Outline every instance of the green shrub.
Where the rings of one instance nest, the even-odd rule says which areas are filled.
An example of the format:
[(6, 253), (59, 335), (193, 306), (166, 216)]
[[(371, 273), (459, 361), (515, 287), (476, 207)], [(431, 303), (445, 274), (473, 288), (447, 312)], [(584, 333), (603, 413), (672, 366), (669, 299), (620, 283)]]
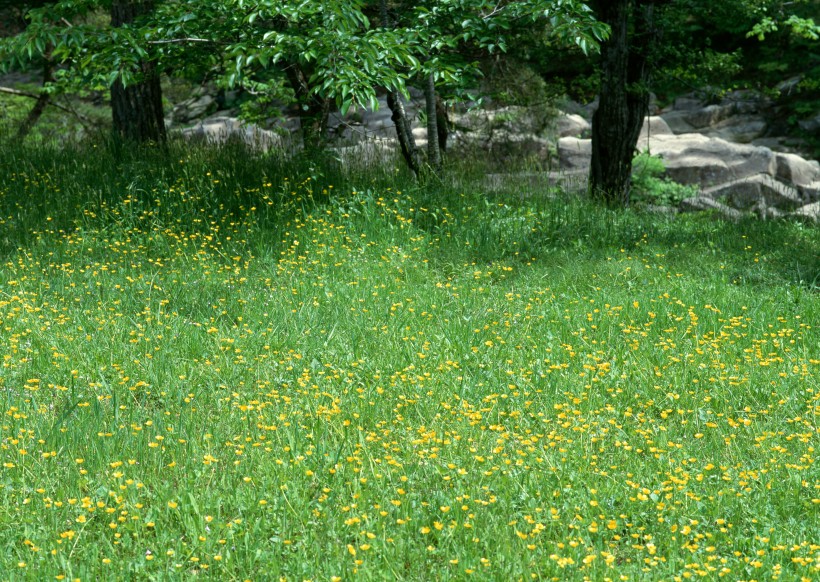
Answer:
[(664, 176), (665, 168), (662, 158), (643, 152), (635, 157), (633, 161), (631, 202), (638, 204), (652, 204), (677, 206), (682, 200), (699, 195), (699, 187), (692, 185), (681, 184)]

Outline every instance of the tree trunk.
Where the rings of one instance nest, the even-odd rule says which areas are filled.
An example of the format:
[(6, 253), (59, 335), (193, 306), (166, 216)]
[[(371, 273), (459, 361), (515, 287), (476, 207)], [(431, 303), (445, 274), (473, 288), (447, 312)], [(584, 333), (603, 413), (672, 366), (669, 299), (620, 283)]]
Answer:
[[(391, 120), (394, 124), (402, 155), (407, 165), (417, 178), (421, 167), (420, 166), (419, 154), (416, 145), (414, 136), (412, 132), (412, 125), (408, 118), (400, 95), (398, 91), (387, 91), (387, 104), (392, 113)], [(391, 24), (387, 6), (387, 0), (381, 0), (380, 5), (381, 18), (383, 28), (387, 29), (391, 28)]]
[[(611, 26), (611, 36), (601, 46), (601, 77), (600, 102), (592, 121), (592, 156), (589, 180), (590, 194), (612, 206), (629, 205), (632, 163), (638, 138), (648, 109), (650, 93), (648, 85), (650, 78), (649, 56), (657, 35), (654, 25), (654, 0), (613, 0), (600, 3), (599, 20)], [(630, 16), (634, 17), (633, 29), (630, 34)]]
[(300, 123), (304, 148), (308, 150), (313, 150), (321, 148), (326, 138), (330, 107), (330, 100), (311, 93), (311, 88), (306, 74), (298, 64), (294, 63), (285, 68), (287, 76), (295, 95), (300, 112)]
[(42, 116), (50, 101), (50, 95), (45, 89), (47, 84), (53, 80), (52, 72), (53, 68), (50, 51), (47, 51), (43, 58), (43, 86), (35, 103), (24, 121), (19, 127), (16, 136), (18, 143), (23, 141), (28, 135)]
[(387, 104), (392, 113), (391, 119), (396, 129), (398, 139), (403, 157), (406, 163), (415, 176), (419, 176), (420, 166), (419, 156), (414, 137), (411, 124), (407, 118), (406, 112), (398, 91), (394, 91), (387, 94)]
[[(162, 97), (159, 74), (153, 61), (142, 61), (140, 65), (140, 78), (134, 83), (125, 87), (120, 79), (115, 80), (111, 88), (112, 116), (115, 136), (122, 140), (144, 143), (149, 142), (165, 143), (166, 135), (162, 104)], [(140, 16), (151, 12), (155, 6), (153, 0), (114, 0), (111, 7), (111, 23), (114, 28), (132, 23)]]
[(439, 148), (442, 155), (446, 152), (447, 143), (449, 136), (450, 120), (444, 103), (440, 96), (436, 96), (437, 135)]
[(435, 173), (441, 170), (442, 163), (441, 151), (439, 145), (438, 115), (437, 117), (435, 82), (434, 75), (431, 71), (426, 77), (425, 92), (426, 113), (427, 121), (427, 138), (428, 164)]

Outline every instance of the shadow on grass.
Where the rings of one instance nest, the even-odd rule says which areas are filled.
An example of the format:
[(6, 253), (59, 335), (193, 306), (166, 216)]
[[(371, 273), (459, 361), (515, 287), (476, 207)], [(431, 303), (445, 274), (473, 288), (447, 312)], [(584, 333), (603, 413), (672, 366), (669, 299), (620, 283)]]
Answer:
[(327, 154), (284, 155), (252, 153), (241, 142), (212, 147), (174, 140), (165, 148), (122, 148), (111, 144), (38, 147), (0, 147), (0, 164), (6, 177), (0, 188), (0, 254), (6, 256), (38, 242), (39, 233), (114, 228), (143, 232), (161, 226), (191, 232), (207, 230), (222, 220), (242, 225), (253, 214), (253, 227), (277, 233), (298, 215), (332, 208), (337, 199), (357, 190), (408, 196), (412, 202), (408, 207), (414, 227), (439, 240), (433, 259), (440, 265), (508, 261), (593, 259), (645, 246), (664, 253), (671, 266), (712, 268), (717, 262), (726, 262), (727, 282), (741, 285), (796, 284), (813, 291), (820, 289), (820, 229), (794, 222), (745, 221), (731, 224), (706, 214), (665, 217), (632, 211), (602, 208), (578, 196), (550, 189), (539, 195), (514, 189), (486, 194), (484, 168), (474, 162), (458, 163), (444, 178), (415, 182), (398, 163), (351, 167)]

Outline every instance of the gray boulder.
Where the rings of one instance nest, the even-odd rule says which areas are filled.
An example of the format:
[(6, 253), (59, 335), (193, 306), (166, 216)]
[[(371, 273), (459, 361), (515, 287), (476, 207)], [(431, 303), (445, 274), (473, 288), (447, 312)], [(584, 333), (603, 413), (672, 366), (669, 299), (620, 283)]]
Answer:
[(556, 127), (556, 132), (559, 137), (566, 137), (570, 136), (579, 137), (587, 133), (591, 130), (591, 124), (579, 114), (571, 114), (561, 113), (555, 121)]
[(705, 196), (701, 196), (685, 199), (680, 204), (678, 209), (682, 212), (690, 212), (713, 211), (717, 212), (720, 216), (728, 220), (737, 221), (743, 217), (743, 213), (736, 209), (732, 208)]
[(664, 158), (667, 174), (672, 180), (686, 184), (697, 184), (704, 188), (741, 179), (758, 174), (774, 175), (776, 165), (775, 154), (770, 149), (742, 144), (734, 144), (718, 138), (709, 138), (696, 133), (678, 136), (661, 135), (650, 141), (650, 151)]
[(689, 122), (688, 119), (690, 115), (690, 111), (673, 109), (668, 111), (662, 112), (660, 115), (675, 134), (681, 134), (694, 133), (699, 130)]
[(702, 196), (717, 200), (722, 200), (735, 209), (748, 210), (761, 207), (783, 210), (793, 210), (803, 203), (800, 193), (793, 187), (776, 180), (771, 176), (759, 174), (706, 189), (702, 192)]
[(816, 133), (820, 131), (820, 113), (816, 113), (813, 117), (799, 121), (798, 126), (804, 131), (808, 133)]
[(652, 142), (651, 140), (660, 136), (669, 136), (675, 134), (664, 119), (659, 116), (649, 116), (645, 118), (636, 147), (638, 151), (651, 151)]
[(289, 149), (294, 147), (288, 129), (282, 129), (278, 131), (263, 129), (254, 124), (247, 124), (238, 119), (226, 115), (207, 118), (193, 126), (180, 130), (179, 134), (186, 138), (205, 141), (214, 144), (223, 144), (231, 140), (241, 140), (253, 148), (262, 151), (267, 151), (271, 149)]
[(715, 124), (704, 134), (711, 137), (717, 137), (731, 142), (740, 143), (750, 143), (759, 138), (763, 137), (767, 131), (768, 125), (762, 117), (753, 115), (736, 115)]
[(820, 202), (815, 202), (803, 206), (786, 216), (797, 219), (809, 223), (816, 224), (820, 222)]
[(680, 111), (693, 111), (703, 107), (702, 99), (696, 97), (691, 95), (687, 95), (676, 98), (672, 109)]
[(211, 95), (205, 94), (200, 96), (191, 98), (180, 103), (175, 106), (172, 115), (173, 121), (177, 123), (184, 123), (204, 117), (207, 114), (217, 108), (215, 99)]
[(584, 170), (589, 168), (592, 150), (592, 143), (590, 139), (582, 139), (574, 137), (563, 137), (558, 140), (558, 157), (560, 169), (564, 171), (573, 171)]
[(709, 105), (702, 108), (693, 110), (688, 110), (683, 118), (687, 123), (693, 127), (699, 129), (711, 127), (731, 117), (733, 113), (733, 107), (730, 105)]
[(820, 181), (816, 181), (806, 185), (801, 185), (797, 187), (800, 192), (803, 200), (810, 203), (816, 201), (820, 201)]
[(809, 161), (795, 154), (785, 153), (776, 153), (776, 177), (781, 180), (787, 182), (800, 186), (804, 186), (809, 185), (820, 180), (820, 163), (815, 160)]

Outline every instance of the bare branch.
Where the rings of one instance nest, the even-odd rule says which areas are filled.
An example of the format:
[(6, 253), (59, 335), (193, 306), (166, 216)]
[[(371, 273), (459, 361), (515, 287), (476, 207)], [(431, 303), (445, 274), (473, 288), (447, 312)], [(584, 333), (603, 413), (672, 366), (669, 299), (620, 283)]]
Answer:
[[(5, 87), (0, 86), (0, 93), (4, 93), (33, 99), (39, 99), (40, 95), (22, 91), (16, 89)], [(56, 103), (55, 104), (53, 101), (48, 104), (70, 114), (80, 117), (76, 112), (70, 109)]]
[(22, 91), (16, 89), (5, 87), (0, 86), (0, 93), (4, 93), (36, 99), (38, 99), (39, 95)]
[(184, 37), (186, 38), (170, 39), (162, 40), (148, 41), (148, 44), (155, 45), (167, 44), (190, 43), (212, 43), (216, 44), (218, 42), (213, 40), (193, 37)]

